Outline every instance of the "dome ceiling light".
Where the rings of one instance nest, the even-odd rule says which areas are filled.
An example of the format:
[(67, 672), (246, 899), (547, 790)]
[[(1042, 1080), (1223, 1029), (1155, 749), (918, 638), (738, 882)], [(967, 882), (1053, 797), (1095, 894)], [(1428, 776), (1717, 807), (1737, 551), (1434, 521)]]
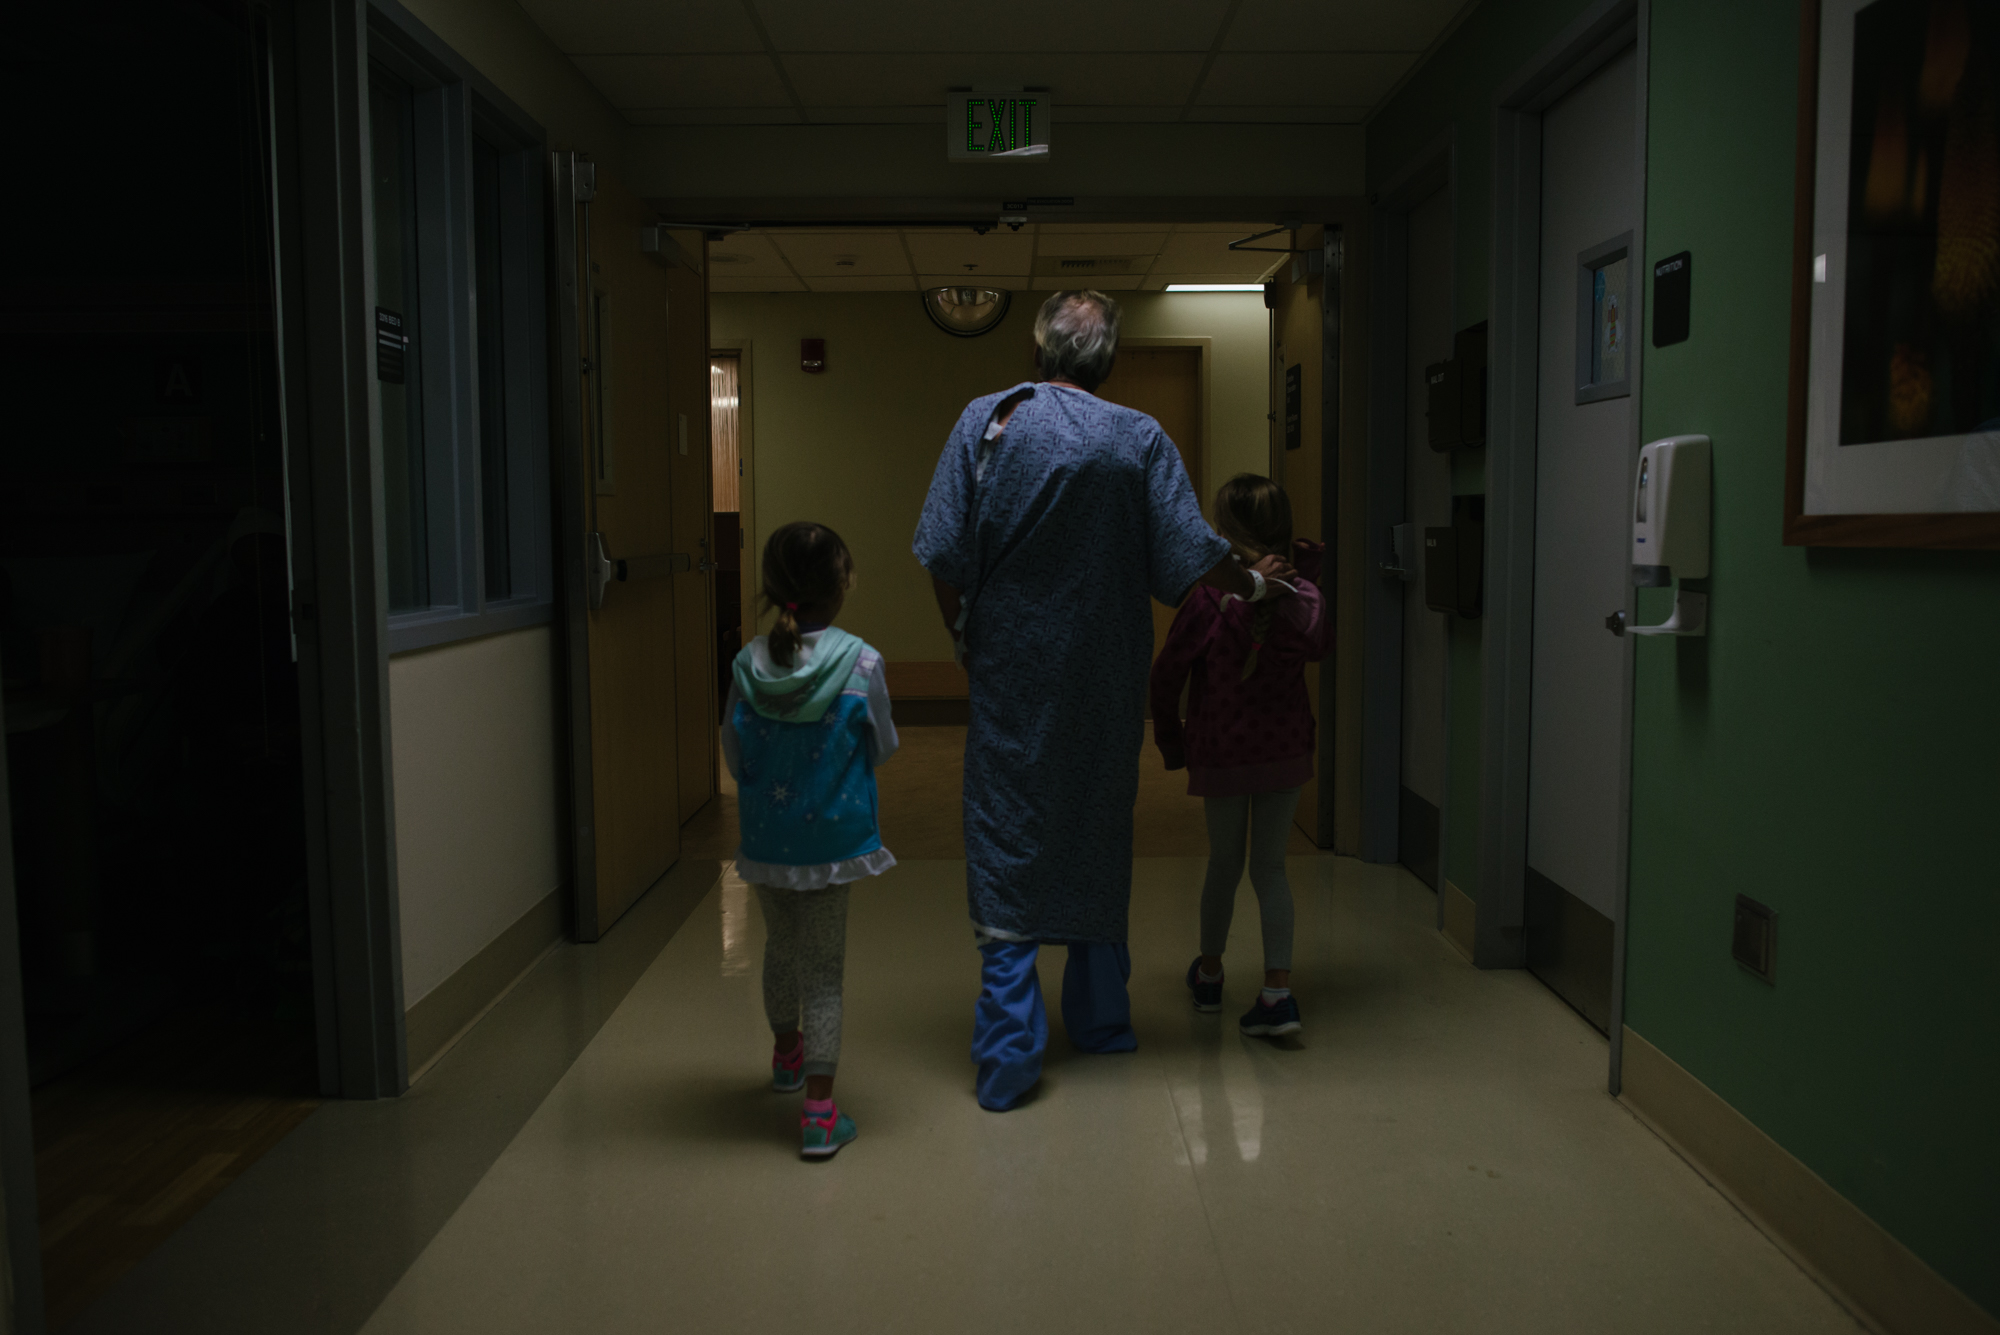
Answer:
[(988, 287), (955, 285), (929, 289), (923, 293), (925, 311), (934, 324), (949, 334), (960, 337), (975, 337), (990, 331), (1004, 319), (1010, 304), (1010, 292)]

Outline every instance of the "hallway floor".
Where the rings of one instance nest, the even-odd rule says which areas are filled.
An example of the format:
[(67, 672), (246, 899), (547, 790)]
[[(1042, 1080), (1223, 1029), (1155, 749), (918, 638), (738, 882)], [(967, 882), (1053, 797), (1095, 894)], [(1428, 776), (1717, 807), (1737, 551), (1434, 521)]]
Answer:
[[(1049, 1063), (1037, 1098), (1004, 1116), (976, 1107), (967, 1052), (979, 963), (965, 916), (957, 783), (963, 728), (914, 729), (882, 780), (884, 836), (905, 862), (852, 896), (841, 1098), (862, 1134), (829, 1163), (796, 1158), (798, 1097), (771, 1093), (758, 987), (763, 925), (749, 889), (730, 873), (730, 794), (688, 824), (681, 861), (599, 945), (556, 948), (400, 1101), (325, 1103), (81, 1315), (70, 1331), (406, 1333), (810, 1329), (833, 1331), (1389, 1331), (1856, 1332), (1853, 1319), (1605, 1090), (1606, 1042), (1526, 971), (1476, 971), (1434, 930), (1435, 897), (1409, 872), (1292, 848), (1303, 1035), (1279, 1042), (1241, 1038), (1234, 1025), (1259, 980), (1255, 897), (1241, 888), (1223, 1015), (1194, 1014), (1180, 982), (1193, 946), (1205, 841), (1198, 805), (1148, 754), (1137, 815), (1132, 937), (1137, 1054), (1086, 1058), (1069, 1050), (1052, 1006)], [(1061, 950), (1043, 956), (1044, 989), (1059, 988)]]
[[(853, 897), (846, 1044), (838, 1093), (863, 1134), (829, 1164), (795, 1159), (797, 1101), (765, 1087), (767, 1036), (756, 999), (762, 928), (753, 898), (732, 875), (710, 893), (368, 1323), (368, 1332), (815, 1328), (830, 1331), (1387, 1330), (1851, 1331), (1853, 1320), (1602, 1089), (1605, 1043), (1528, 974), (1473, 971), (1430, 928), (1431, 894), (1405, 872), (1326, 857), (1295, 858), (1304, 1040), (1281, 1046), (1235, 1034), (1234, 1017), (1251, 994), (1255, 909), (1247, 890), (1239, 907), (1237, 969), (1224, 1016), (1193, 1014), (1182, 991), (1202, 864), (1192, 859), (1141, 859), (1134, 908), (1136, 1055), (1083, 1058), (1056, 1036), (1041, 1096), (1015, 1114), (987, 1115), (973, 1104), (966, 1046), (977, 965), (962, 909), (962, 862), (909, 862)], [(1062, 952), (1048, 951), (1043, 983), (1056, 987)]]

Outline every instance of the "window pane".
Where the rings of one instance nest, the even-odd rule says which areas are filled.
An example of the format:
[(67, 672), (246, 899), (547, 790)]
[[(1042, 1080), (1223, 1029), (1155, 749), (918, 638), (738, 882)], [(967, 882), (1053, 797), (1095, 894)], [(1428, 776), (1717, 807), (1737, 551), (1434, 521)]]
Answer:
[(419, 338), (413, 114), (409, 89), (379, 75), (371, 82), (370, 100), (376, 283), (377, 373), (385, 491), (385, 538), (390, 611), (402, 611), (430, 606)]
[(484, 596), (487, 600), (505, 599), (512, 593), (507, 430), (505, 403), (504, 311), (502, 295), (501, 204), (501, 158), (498, 149), (478, 139), (473, 140), (474, 211), (480, 451), (483, 498)]

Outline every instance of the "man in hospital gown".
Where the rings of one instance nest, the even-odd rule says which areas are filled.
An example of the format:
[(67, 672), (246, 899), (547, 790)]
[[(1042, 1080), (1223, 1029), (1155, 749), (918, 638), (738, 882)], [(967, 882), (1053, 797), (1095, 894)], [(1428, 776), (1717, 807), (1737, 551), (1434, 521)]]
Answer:
[(1109, 374), (1117, 343), (1118, 307), (1099, 292), (1062, 292), (1049, 299), (1035, 323), (1042, 382), (977, 399), (965, 410), (940, 459), (916, 534), (914, 553), (930, 573), (970, 679), (970, 718), (964, 772), (964, 820), (970, 911), (984, 961), (973, 1043), (980, 1105), (999, 1112), (1019, 1103), (1039, 1079), (1048, 1026), (1034, 966), (1039, 943), (1068, 945), (1061, 1010), (1072, 1043), (1093, 1054), (1132, 1050), (1127, 933), (1133, 816), (1153, 634), (1151, 598), (1176, 606), (1198, 581), (1250, 599), (1276, 593), (1290, 569), (1275, 557), (1246, 570), (1204, 520), (1177, 448), (1150, 416), (1099, 399), (1091, 392)]

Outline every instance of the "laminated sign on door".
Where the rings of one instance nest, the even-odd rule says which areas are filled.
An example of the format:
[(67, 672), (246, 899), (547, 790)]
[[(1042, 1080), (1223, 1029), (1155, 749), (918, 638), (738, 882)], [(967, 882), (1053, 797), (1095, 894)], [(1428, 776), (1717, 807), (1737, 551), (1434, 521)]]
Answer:
[(1048, 158), (1052, 104), (1048, 93), (1040, 91), (976, 92), (954, 92), (948, 96), (946, 114), (948, 160), (957, 161), (1044, 161)]

